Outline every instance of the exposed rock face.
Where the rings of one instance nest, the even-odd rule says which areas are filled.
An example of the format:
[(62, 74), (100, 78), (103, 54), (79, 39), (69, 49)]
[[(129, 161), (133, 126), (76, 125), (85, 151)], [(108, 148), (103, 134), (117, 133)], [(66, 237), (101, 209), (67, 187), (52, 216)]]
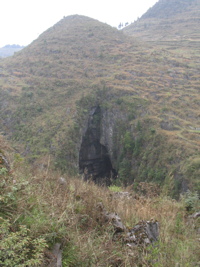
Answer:
[(112, 164), (108, 152), (107, 147), (100, 142), (101, 136), (101, 119), (102, 115), (101, 113), (101, 109), (99, 106), (92, 108), (89, 118), (88, 122), (88, 126), (84, 136), (83, 137), (79, 155), (79, 166), (80, 172), (84, 174), (84, 179), (86, 180), (91, 179), (98, 183), (102, 183), (103, 179), (101, 178), (105, 178), (104, 183), (108, 184), (110, 183), (110, 179), (115, 177), (116, 173), (114, 169), (112, 168)]
[[(113, 109), (102, 109), (102, 119), (101, 124), (102, 132), (100, 140), (101, 144), (103, 144), (107, 148), (112, 164), (115, 170), (117, 168), (116, 163), (117, 159), (114, 151), (116, 150), (116, 145), (117, 145), (114, 140), (114, 136), (118, 131), (119, 122), (123, 122), (127, 121), (127, 114), (124, 112), (123, 112), (116, 108), (111, 108)], [(117, 153), (120, 153), (120, 151), (117, 151)]]

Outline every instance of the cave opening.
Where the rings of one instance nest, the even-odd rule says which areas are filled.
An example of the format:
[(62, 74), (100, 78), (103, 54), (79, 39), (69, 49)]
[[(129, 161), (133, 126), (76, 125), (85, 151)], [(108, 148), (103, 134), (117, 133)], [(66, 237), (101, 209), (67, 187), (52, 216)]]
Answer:
[(82, 175), (83, 173), (84, 180), (92, 180), (96, 183), (101, 184), (110, 185), (113, 179), (115, 179), (117, 174), (115, 170), (113, 169), (110, 157), (106, 146), (100, 143), (101, 133), (101, 110), (100, 105), (91, 109), (89, 116), (88, 125), (85, 134), (82, 139), (82, 142), (79, 154), (79, 170)]

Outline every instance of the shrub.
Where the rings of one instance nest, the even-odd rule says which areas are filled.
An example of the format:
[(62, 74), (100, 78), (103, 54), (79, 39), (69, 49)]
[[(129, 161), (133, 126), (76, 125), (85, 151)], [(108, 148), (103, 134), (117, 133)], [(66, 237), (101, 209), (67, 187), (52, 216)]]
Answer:
[(11, 223), (7, 220), (0, 218), (1, 223), (0, 230), (0, 266), (4, 267), (5, 266), (16, 266), (24, 267), (28, 266), (30, 267), (34, 266), (38, 266), (42, 263), (43, 259), (43, 253), (45, 246), (46, 248), (46, 243), (44, 239), (40, 238), (36, 238), (34, 239), (29, 236), (29, 231), (25, 226), (21, 225), (17, 231), (13, 230)]
[(182, 199), (184, 203), (184, 205), (187, 211), (193, 211), (193, 212), (200, 208), (200, 203), (199, 196), (197, 192), (191, 192), (189, 189), (183, 196), (182, 194)]

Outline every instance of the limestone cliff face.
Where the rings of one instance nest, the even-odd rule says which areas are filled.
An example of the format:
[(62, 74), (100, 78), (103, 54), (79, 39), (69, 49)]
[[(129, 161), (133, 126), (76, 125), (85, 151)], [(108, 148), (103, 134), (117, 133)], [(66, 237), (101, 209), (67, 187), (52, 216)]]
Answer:
[(110, 183), (110, 179), (115, 177), (116, 173), (112, 166), (110, 155), (112, 154), (113, 147), (113, 140), (112, 142), (113, 134), (113, 124), (109, 124), (110, 119), (109, 117), (106, 125), (103, 119), (102, 112), (100, 106), (96, 106), (91, 108), (86, 129), (84, 129), (84, 134), (82, 138), (82, 142), (80, 147), (79, 158), (79, 169), (81, 173), (83, 173), (86, 180), (90, 178), (97, 182), (103, 183), (101, 182), (105, 179), (104, 183), (108, 184)]
[(107, 108), (103, 106), (97, 105), (91, 108), (88, 116), (88, 120), (85, 121), (85, 126), (83, 126), (82, 131), (81, 143), (79, 145), (79, 172), (83, 174), (86, 180), (92, 177), (93, 180), (101, 180), (106, 177), (108, 178), (106, 183), (111, 180), (116, 178), (119, 167), (119, 159), (122, 153), (123, 148), (123, 144), (121, 142), (126, 131), (130, 126), (128, 122), (128, 113), (123, 111), (118, 107), (114, 106)]
[[(127, 119), (127, 114), (123, 112), (116, 108), (111, 108), (113, 109), (102, 109), (101, 134), (100, 140), (101, 144), (102, 144), (107, 147), (108, 152), (113, 166), (116, 168), (116, 151), (117, 149), (119, 154), (119, 149), (118, 145), (116, 141), (116, 136), (119, 132), (119, 124), (122, 122), (126, 123)], [(128, 124), (127, 122), (127, 126), (128, 128)]]

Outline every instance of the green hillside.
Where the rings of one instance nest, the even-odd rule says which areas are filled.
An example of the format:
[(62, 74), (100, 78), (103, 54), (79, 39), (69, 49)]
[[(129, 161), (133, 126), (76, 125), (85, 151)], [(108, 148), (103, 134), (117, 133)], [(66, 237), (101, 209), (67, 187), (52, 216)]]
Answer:
[(138, 37), (152, 45), (159, 45), (165, 48), (167, 48), (178, 53), (183, 53), (186, 57), (187, 53), (191, 54), (199, 58), (200, 49), (199, 51), (200, 32), (199, 34), (200, 10), (200, 0), (160, 0), (151, 8), (139, 19), (134, 23), (124, 29), (124, 32), (132, 36)]
[(109, 158), (111, 166), (109, 170), (113, 172), (114, 177), (108, 177), (108, 183), (125, 184), (134, 184), (135, 188), (142, 181), (153, 182), (162, 187), (164, 193), (177, 197), (180, 192), (189, 189), (200, 190), (199, 185), (200, 164), (199, 149), (200, 142), (199, 109), (200, 100), (199, 91), (199, 63), (191, 56), (172, 52), (145, 44), (141, 41), (98, 21), (83, 16), (73, 15), (65, 18), (49, 29), (30, 45), (12, 57), (0, 61), (0, 131), (11, 140), (18, 151), (37, 166), (41, 167), (45, 159), (50, 156), (53, 160), (54, 167), (60, 169), (65, 173), (83, 173), (86, 166), (89, 170), (89, 174), (99, 176), (95, 166), (108, 163), (107, 158)]

